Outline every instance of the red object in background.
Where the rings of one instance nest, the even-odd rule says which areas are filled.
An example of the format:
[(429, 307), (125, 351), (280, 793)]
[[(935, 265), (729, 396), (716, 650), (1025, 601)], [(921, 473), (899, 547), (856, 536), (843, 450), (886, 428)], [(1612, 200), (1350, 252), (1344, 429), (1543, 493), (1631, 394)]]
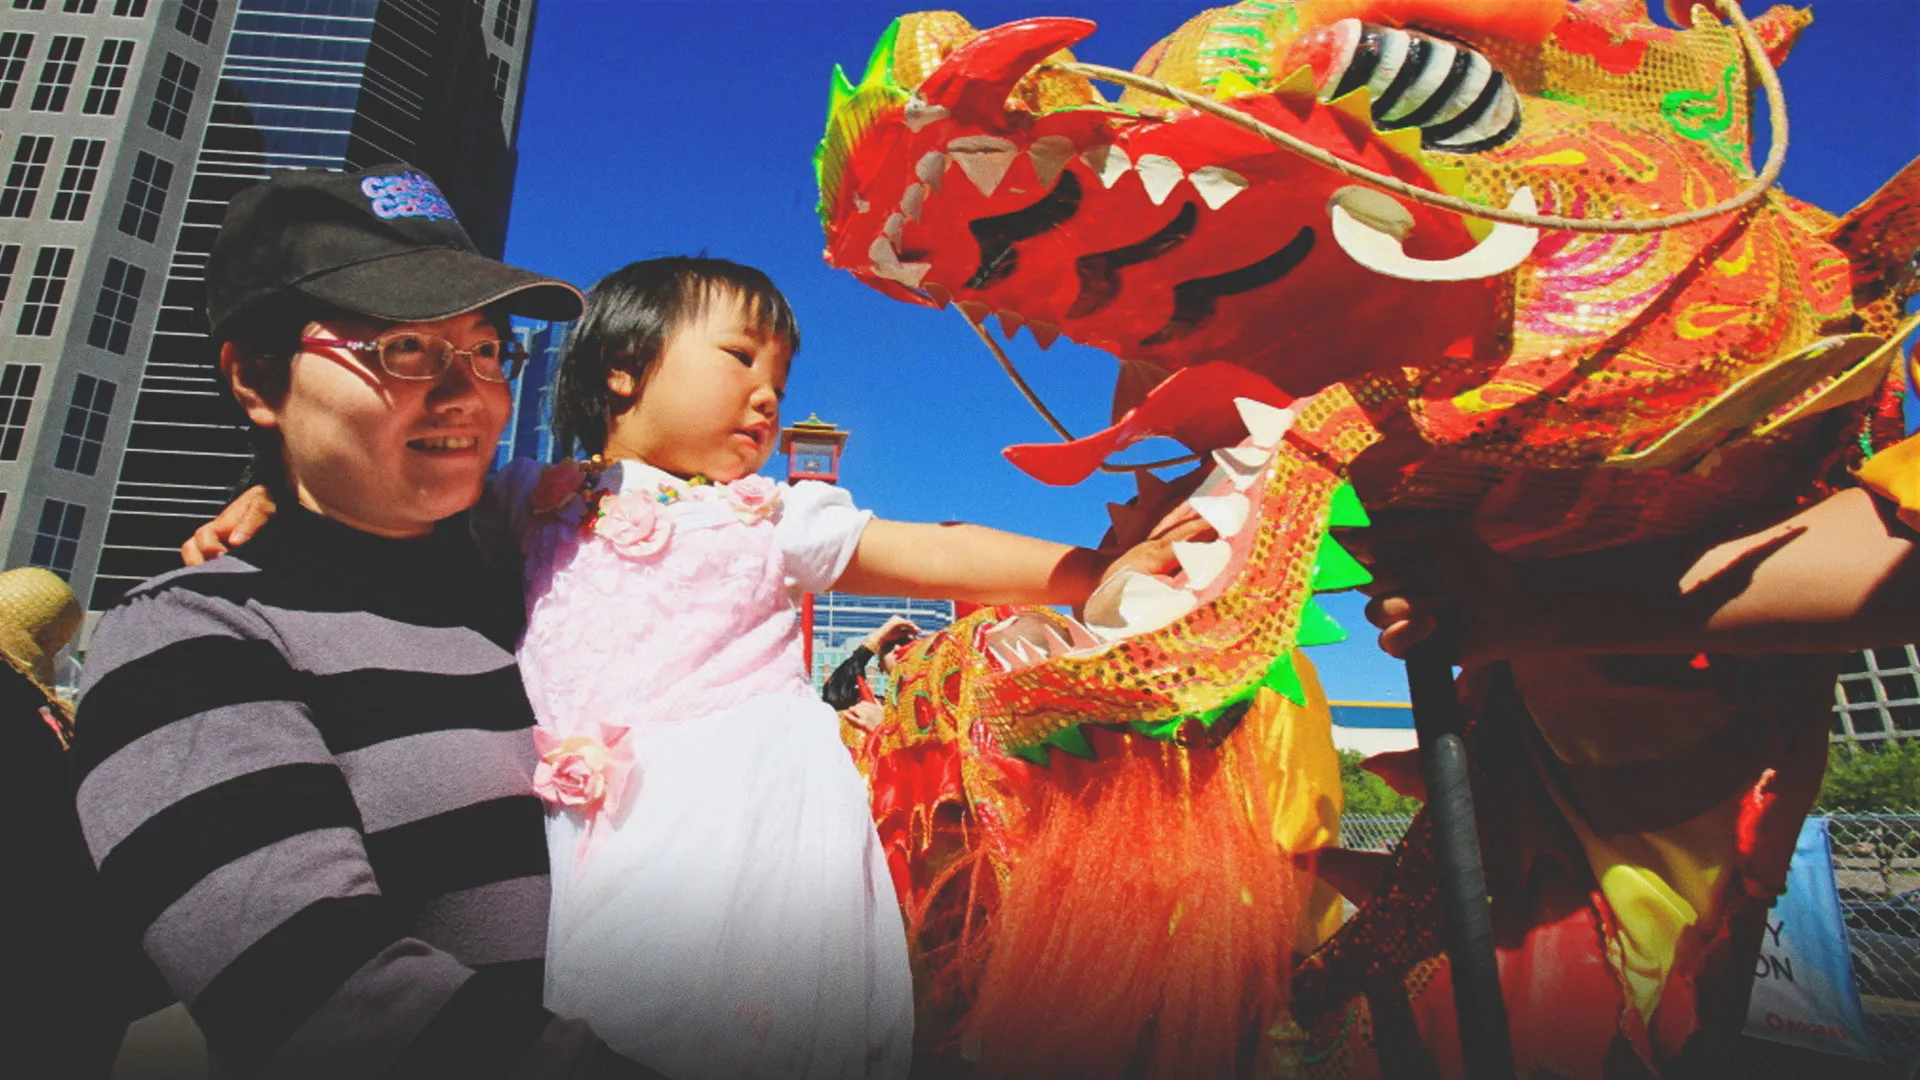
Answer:
[(803, 663), (810, 679), (813, 674), (812, 652), (814, 619), (814, 593), (802, 593), (800, 605), (800, 628), (803, 646)]
[(833, 484), (838, 482), (840, 460), (849, 432), (810, 413), (809, 419), (782, 428), (780, 435), (779, 451), (787, 455), (788, 481), (812, 480)]

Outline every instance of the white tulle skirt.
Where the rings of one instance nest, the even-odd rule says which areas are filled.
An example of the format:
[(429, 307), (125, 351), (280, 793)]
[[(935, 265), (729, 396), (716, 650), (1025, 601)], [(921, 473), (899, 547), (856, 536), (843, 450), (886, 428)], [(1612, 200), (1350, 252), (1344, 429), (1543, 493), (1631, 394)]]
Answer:
[(635, 775), (625, 808), (577, 861), (580, 821), (570, 813), (549, 817), (553, 894), (546, 986), (547, 1004), (558, 1013), (586, 1021), (616, 1051), (682, 1080), (757, 1078), (899, 1078), (910, 1067), (913, 1003), (903, 923), (871, 818), (866, 788), (839, 740), (834, 712), (817, 698), (762, 697), (723, 713), (635, 733)]

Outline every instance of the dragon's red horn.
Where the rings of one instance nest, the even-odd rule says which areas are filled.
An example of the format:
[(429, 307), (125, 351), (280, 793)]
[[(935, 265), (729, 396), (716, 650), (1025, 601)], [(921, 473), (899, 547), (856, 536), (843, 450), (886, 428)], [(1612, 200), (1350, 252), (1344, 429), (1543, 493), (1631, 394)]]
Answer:
[(928, 103), (946, 108), (956, 119), (984, 126), (997, 126), (1005, 115), (1006, 101), (1020, 80), (1044, 59), (1088, 37), (1097, 25), (1085, 19), (1050, 17), (1013, 22), (985, 30), (954, 51), (919, 87), (919, 96)]

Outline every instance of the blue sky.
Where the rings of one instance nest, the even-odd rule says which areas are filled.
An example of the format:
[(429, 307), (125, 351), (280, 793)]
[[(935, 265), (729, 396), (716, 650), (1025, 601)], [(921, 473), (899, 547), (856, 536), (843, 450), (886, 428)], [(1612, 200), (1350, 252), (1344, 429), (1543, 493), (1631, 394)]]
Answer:
[[(998, 455), (1001, 446), (1052, 438), (956, 314), (900, 305), (823, 263), (811, 155), (823, 129), (829, 72), (839, 62), (857, 79), (876, 38), (894, 17), (915, 7), (834, 0), (738, 3), (710, 0), (540, 0), (519, 137), (520, 162), (508, 249), (509, 261), (586, 285), (635, 258), (700, 251), (762, 267), (795, 304), (805, 336), (786, 399), (789, 420), (814, 412), (852, 431), (841, 482), (881, 516), (906, 520), (966, 520), (1072, 543), (1095, 543), (1107, 525), (1103, 503), (1131, 495), (1131, 480), (1099, 476), (1076, 488), (1047, 488), (1015, 471)], [(1843, 213), (1920, 152), (1920, 4), (1912, 0), (1812, 0), (1815, 21), (1782, 71), (1793, 127), (1783, 187), (1796, 196)], [(978, 28), (1037, 15), (1076, 15), (1096, 20), (1101, 29), (1075, 52), (1082, 59), (1123, 68), (1206, 4), (1137, 0), (958, 5)], [(1024, 333), (1008, 349), (1069, 428), (1079, 434), (1104, 426), (1115, 364), (1105, 353), (1061, 343), (1042, 353)], [(1403, 670), (1375, 649), (1355, 598), (1336, 597), (1329, 607), (1353, 633), (1353, 641), (1312, 651), (1331, 698), (1406, 701)]]

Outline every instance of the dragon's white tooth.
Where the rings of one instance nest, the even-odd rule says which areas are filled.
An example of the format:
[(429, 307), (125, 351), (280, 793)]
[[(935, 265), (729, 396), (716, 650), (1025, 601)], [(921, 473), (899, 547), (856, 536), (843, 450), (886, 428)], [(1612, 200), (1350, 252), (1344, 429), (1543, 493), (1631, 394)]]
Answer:
[(1059, 656), (1071, 652), (1074, 647), (1060, 632), (1049, 625), (1044, 631), (1049, 656)]
[(924, 154), (916, 166), (916, 177), (933, 192), (938, 193), (941, 178), (948, 165), (948, 156), (938, 150)]
[(1132, 575), (1123, 588), (1119, 603), (1122, 625), (1128, 635), (1143, 633), (1159, 629), (1192, 611), (1197, 605), (1197, 598), (1189, 591), (1177, 588), (1160, 578), (1144, 575)]
[(1172, 546), (1175, 557), (1187, 575), (1189, 588), (1196, 590), (1206, 589), (1227, 566), (1231, 558), (1231, 545), (1223, 540), (1202, 543), (1174, 542)]
[(1243, 491), (1249, 488), (1261, 472), (1271, 456), (1271, 452), (1254, 448), (1235, 447), (1216, 449), (1212, 455), (1213, 459), (1235, 489)]
[(1018, 666), (1013, 659), (1001, 650), (996, 642), (988, 641), (986, 647), (990, 659), (1001, 672), (1005, 672), (1013, 670)]
[(901, 242), (901, 235), (905, 222), (905, 215), (901, 213), (893, 213), (888, 219), (883, 227), (882, 232), (897, 249)]
[(1081, 159), (1099, 180), (1104, 188), (1110, 188), (1133, 167), (1128, 155), (1120, 148), (1110, 145), (1094, 146), (1082, 153)]
[(1005, 175), (1013, 159), (1013, 152), (998, 152), (957, 154), (953, 158), (983, 195), (991, 195)]
[(947, 118), (951, 113), (944, 107), (928, 104), (916, 94), (910, 98), (905, 107), (903, 121), (911, 131), (918, 132), (928, 124)]
[(1004, 337), (1008, 340), (1013, 340), (1018, 330), (1024, 323), (1023, 318), (1016, 312), (1009, 310), (1000, 310), (996, 314)]
[(1225, 538), (1237, 535), (1245, 525), (1251, 513), (1251, 503), (1246, 496), (1235, 492), (1217, 496), (1194, 496), (1188, 499), (1189, 504), (1201, 518), (1212, 526), (1219, 537)]
[(947, 144), (947, 151), (983, 195), (991, 195), (1007, 172), (1017, 152), (1017, 147), (1012, 141), (998, 136), (977, 135), (958, 138)]
[(1061, 331), (1059, 327), (1049, 323), (1035, 321), (1027, 324), (1030, 331), (1039, 347), (1044, 350), (1050, 348), (1060, 335)]
[(1255, 445), (1270, 450), (1276, 448), (1297, 418), (1292, 409), (1276, 407), (1251, 398), (1234, 398), (1234, 404)]
[(1041, 187), (1052, 188), (1061, 170), (1074, 154), (1075, 146), (1069, 138), (1059, 135), (1048, 135), (1036, 139), (1027, 151)]
[[(1473, 249), (1452, 258), (1436, 260), (1416, 259), (1405, 252), (1401, 239), (1377, 224), (1351, 212), (1337, 197), (1330, 204), (1331, 232), (1338, 247), (1361, 266), (1386, 276), (1413, 281), (1463, 281), (1493, 277), (1512, 271), (1531, 254), (1541, 235), (1536, 228), (1500, 222)], [(1528, 214), (1536, 212), (1536, 200), (1530, 189), (1523, 186), (1516, 191), (1506, 208)]]
[(909, 220), (919, 222), (925, 201), (927, 188), (923, 184), (917, 183), (908, 184), (899, 203), (901, 211)]
[(883, 234), (874, 238), (869, 250), (873, 273), (879, 277), (894, 281), (912, 288), (918, 288), (931, 267), (931, 263), (901, 263), (892, 242)]
[(1249, 182), (1245, 177), (1229, 169), (1211, 165), (1198, 168), (1189, 173), (1187, 178), (1209, 208), (1215, 211), (1248, 188)]
[(1145, 154), (1138, 159), (1135, 168), (1153, 205), (1160, 205), (1185, 176), (1184, 171), (1176, 161), (1163, 155)]

